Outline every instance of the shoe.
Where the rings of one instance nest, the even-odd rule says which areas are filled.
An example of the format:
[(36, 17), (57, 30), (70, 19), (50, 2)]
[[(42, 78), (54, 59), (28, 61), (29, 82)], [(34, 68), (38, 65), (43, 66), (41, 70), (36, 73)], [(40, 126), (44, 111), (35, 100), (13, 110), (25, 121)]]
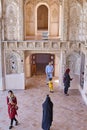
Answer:
[(15, 125), (17, 126), (18, 125), (18, 121), (16, 121)]
[(54, 93), (54, 91), (49, 91), (52, 93)]
[(12, 129), (13, 127), (14, 126), (9, 126), (9, 129)]
[(64, 94), (67, 96), (69, 96), (69, 94)]

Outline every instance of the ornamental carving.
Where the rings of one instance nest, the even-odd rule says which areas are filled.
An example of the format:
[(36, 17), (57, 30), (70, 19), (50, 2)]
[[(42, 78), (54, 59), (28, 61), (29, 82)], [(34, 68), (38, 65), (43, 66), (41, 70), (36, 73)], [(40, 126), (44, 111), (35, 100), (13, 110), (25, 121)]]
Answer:
[(51, 43), (47, 42), (44, 42), (44, 48), (49, 48), (49, 44)]
[(19, 51), (8, 51), (10, 52), (6, 52), (6, 74), (20, 73), (23, 73), (24, 69), (23, 70), (24, 66), (24, 53), (21, 51), (17, 52)]
[(16, 40), (17, 38), (17, 15), (16, 17), (17, 13), (17, 7), (13, 5), (9, 5), (6, 9), (6, 19), (5, 24), (6, 30), (5, 28), (6, 32), (6, 39), (9, 40)]
[(40, 48), (41, 47), (41, 43), (40, 42), (36, 42), (35, 45), (36, 48)]
[(53, 41), (52, 46), (54, 49), (58, 49), (59, 48), (58, 43), (59, 42), (54, 42)]
[(23, 38), (23, 4), (22, 6), (23, 2), (22, 0), (6, 0), (5, 16), (5, 25), (4, 29), (5, 35), (5, 40), (22, 40)]
[(80, 53), (74, 52), (73, 53), (67, 56), (66, 61), (67, 65), (70, 69), (73, 74), (77, 74), (80, 75), (80, 68), (81, 60), (81, 56), (78, 54)]
[(59, 17), (58, 19), (59, 15), (58, 16), (59, 12), (58, 14), (59, 6), (58, 5), (54, 3), (51, 7), (51, 22), (58, 22)]
[(34, 48), (34, 46), (32, 42), (28, 42), (27, 45), (28, 48)]
[(32, 4), (27, 4), (26, 7), (26, 15), (25, 13), (26, 17), (26, 22), (31, 22), (35, 19), (33, 18), (34, 14), (33, 16), (34, 11), (33, 10), (34, 8)]
[(79, 35), (81, 28), (81, 23), (80, 18), (81, 20), (80, 16), (81, 18), (81, 9), (80, 8), (77, 4), (75, 5), (74, 6), (70, 8), (70, 21), (69, 19), (70, 28), (69, 26), (70, 35), (69, 39), (74, 41), (75, 40), (79, 40)]

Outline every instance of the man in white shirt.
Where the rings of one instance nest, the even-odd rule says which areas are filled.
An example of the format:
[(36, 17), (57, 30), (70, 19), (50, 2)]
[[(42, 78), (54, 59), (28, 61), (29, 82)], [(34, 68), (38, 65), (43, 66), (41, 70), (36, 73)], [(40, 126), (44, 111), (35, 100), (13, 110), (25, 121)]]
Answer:
[(51, 79), (53, 77), (53, 73), (54, 69), (52, 63), (53, 62), (48, 62), (50, 63), (46, 66), (45, 71), (47, 78), (47, 85), (50, 77)]

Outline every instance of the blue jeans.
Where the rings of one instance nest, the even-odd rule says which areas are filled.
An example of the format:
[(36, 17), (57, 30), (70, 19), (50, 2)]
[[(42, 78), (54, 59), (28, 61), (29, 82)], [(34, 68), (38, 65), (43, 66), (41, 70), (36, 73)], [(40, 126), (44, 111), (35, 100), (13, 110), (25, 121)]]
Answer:
[(52, 78), (52, 73), (48, 74), (46, 74), (47, 78), (46, 77), (47, 84), (49, 82), (49, 78)]

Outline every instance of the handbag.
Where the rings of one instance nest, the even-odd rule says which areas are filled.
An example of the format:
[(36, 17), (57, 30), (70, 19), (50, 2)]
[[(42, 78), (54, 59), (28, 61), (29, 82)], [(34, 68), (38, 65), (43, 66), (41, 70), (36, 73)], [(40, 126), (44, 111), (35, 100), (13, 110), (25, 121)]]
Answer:
[(16, 104), (15, 109), (18, 110), (18, 106)]

